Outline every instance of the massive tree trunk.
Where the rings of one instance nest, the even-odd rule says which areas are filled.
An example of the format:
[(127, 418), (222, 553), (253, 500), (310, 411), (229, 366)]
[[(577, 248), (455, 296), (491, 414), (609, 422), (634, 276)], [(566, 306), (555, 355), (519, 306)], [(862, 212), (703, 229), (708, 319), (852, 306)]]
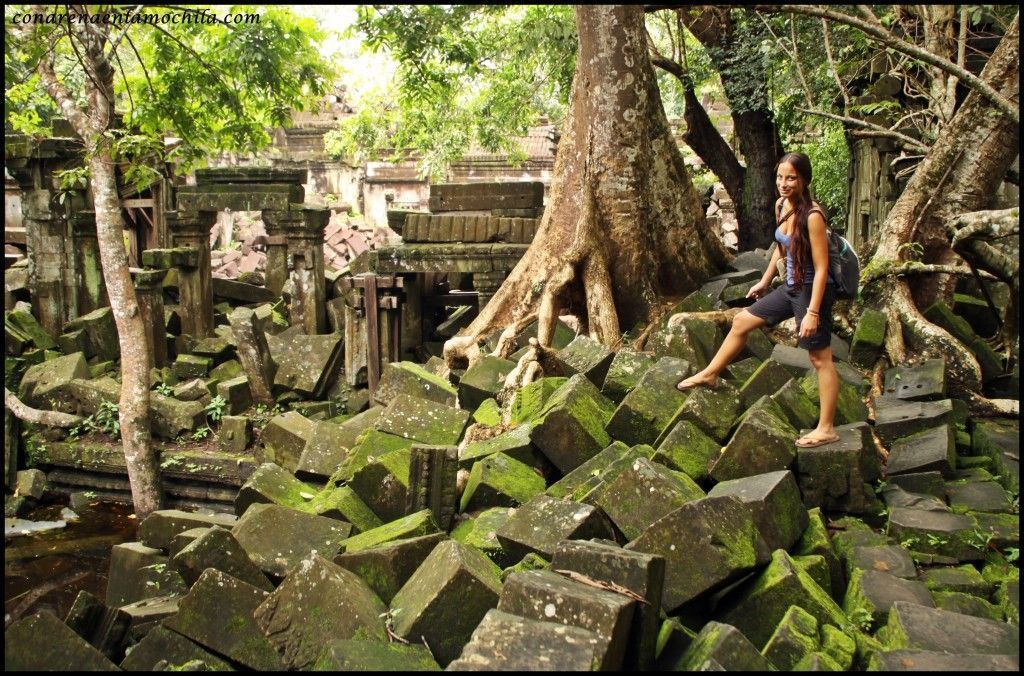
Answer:
[(123, 222), (117, 189), (113, 142), (106, 134), (113, 124), (114, 70), (104, 52), (106, 23), (94, 25), (77, 23), (71, 25), (75, 40), (81, 47), (80, 62), (85, 71), (86, 109), (79, 108), (69, 90), (57, 78), (52, 61), (40, 59), (38, 70), (46, 89), (85, 144), (95, 211), (102, 272), (118, 334), (121, 362), (121, 387), (119, 403), (120, 429), (135, 512), (140, 519), (160, 508), (161, 490), (158, 458), (152, 446), (149, 416), (150, 391), (148, 350), (145, 327), (132, 283), (123, 237)]
[[(677, 10), (691, 33), (704, 45), (717, 67), (730, 108), (736, 134), (745, 163), (739, 184), (727, 182), (714, 168), (729, 161), (717, 156), (714, 147), (708, 148), (709, 156), (700, 156), (721, 178), (735, 204), (739, 229), (739, 249), (744, 250), (770, 246), (775, 225), (771, 217), (776, 197), (775, 182), (775, 165), (783, 152), (769, 97), (767, 66), (753, 34), (747, 34), (758, 29), (759, 24), (753, 21), (753, 12), (749, 10), (750, 25), (741, 30), (733, 21), (728, 7), (704, 6), (699, 8)], [(691, 102), (687, 99), (688, 113)], [(691, 146), (700, 154), (698, 147)]]
[[(906, 278), (884, 273), (912, 259), (916, 250), (923, 252), (923, 262), (943, 264), (954, 260), (947, 224), (962, 214), (987, 208), (1009, 166), (1018, 152), (1019, 125), (976, 92), (972, 91), (919, 166), (882, 226), (879, 244), (864, 276), (878, 280), (865, 289), (867, 301), (891, 313), (887, 352), (895, 363), (905, 358), (904, 331), (907, 344), (917, 353), (927, 352), (947, 357), (951, 382), (957, 391), (979, 391), (981, 383), (979, 364), (969, 350), (945, 331), (927, 321), (918, 309), (935, 301), (943, 287), (941, 280), (927, 284), (916, 278), (912, 289)], [(1017, 100), (1019, 92), (1019, 24), (1016, 16), (981, 74), (982, 79), (1009, 100)]]
[(536, 313), (540, 321), (538, 336), (541, 345), (548, 344), (557, 314), (570, 312), (582, 317), (587, 333), (609, 347), (619, 341), (623, 330), (651, 319), (661, 295), (686, 293), (720, 270), (729, 257), (716, 233), (707, 230), (701, 204), (670, 132), (647, 51), (642, 8), (638, 6), (576, 6), (579, 46), (569, 110), (557, 154), (550, 199), (533, 244), (496, 294), (473, 323), (444, 346), (449, 365), (473, 358), (479, 341), (497, 329), (521, 326)]

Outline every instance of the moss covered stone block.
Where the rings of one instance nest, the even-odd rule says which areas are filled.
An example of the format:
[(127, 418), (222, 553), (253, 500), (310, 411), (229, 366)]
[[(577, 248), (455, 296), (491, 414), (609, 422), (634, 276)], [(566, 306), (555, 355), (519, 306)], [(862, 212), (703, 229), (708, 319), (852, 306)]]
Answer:
[(923, 572), (923, 579), (928, 589), (934, 592), (960, 592), (988, 598), (994, 588), (993, 584), (985, 579), (975, 566), (970, 564), (965, 564), (960, 566), (931, 568)]
[(618, 670), (622, 666), (636, 603), (630, 597), (584, 584), (547, 570), (535, 570), (516, 573), (509, 576), (504, 584), (498, 605), (498, 610), (530, 619), (583, 628), (600, 636), (599, 661), (603, 670)]
[(287, 668), (295, 670), (306, 669), (314, 663), (327, 642), (334, 639), (361, 639), (387, 641), (384, 617), (387, 608), (369, 586), (357, 575), (315, 554), (303, 559), (287, 577), (254, 611), (253, 616), (269, 640), (281, 654), (283, 662)]
[(304, 448), (315, 432), (317, 423), (294, 411), (288, 411), (271, 419), (263, 429), (260, 438), (260, 443), (264, 453), (265, 461), (274, 463), (291, 472), (296, 470)]
[(52, 613), (40, 612), (13, 623), (5, 630), (5, 647), (4, 651), (5, 671), (63, 671), (74, 672), (87, 670), (104, 671), (115, 671), (118, 667), (102, 653), (86, 641)]
[(712, 488), (707, 496), (734, 496), (747, 506), (762, 538), (770, 549), (788, 549), (798, 542), (809, 522), (807, 511), (801, 500), (801, 494), (792, 472), (783, 470), (720, 482)]
[(950, 591), (946, 592), (933, 592), (935, 607), (953, 612), (1002, 622), (1004, 618), (1003, 610), (998, 606), (980, 597), (962, 592)]
[(355, 473), (367, 464), (377, 458), (399, 450), (409, 450), (414, 442), (410, 439), (370, 429), (362, 433), (349, 451), (338, 470), (331, 476), (329, 483), (351, 480)]
[(532, 466), (536, 465), (536, 456), (537, 450), (530, 439), (535, 423), (525, 423), (490, 438), (476, 441), (466, 445), (459, 458), (460, 466), (467, 469), (480, 460), (498, 453), (502, 453), (522, 463)]
[(411, 453), (411, 447), (395, 450), (372, 458), (362, 467), (353, 473), (348, 485), (363, 502), (385, 523), (399, 518), (405, 514), (409, 483), (409, 472)]
[(341, 542), (341, 550), (346, 553), (360, 551), (382, 545), (397, 540), (406, 539), (440, 532), (432, 513), (429, 509), (424, 509), (365, 532), (349, 537)]
[(740, 387), (741, 402), (744, 408), (749, 407), (762, 396), (774, 394), (792, 378), (790, 372), (775, 360), (769, 359), (761, 364), (743, 383)]
[(220, 526), (226, 528), (232, 528), (237, 520), (235, 516), (229, 514), (217, 513), (212, 514), (188, 512), (180, 510), (158, 510), (150, 513), (139, 525), (138, 534), (141, 543), (148, 547), (165, 550), (169, 547), (172, 537), (184, 531), (198, 527)]
[(854, 569), (852, 573), (843, 601), (843, 610), (852, 618), (858, 618), (862, 616), (870, 621), (872, 627), (876, 628), (882, 624), (896, 601), (904, 601), (934, 607), (932, 595), (921, 581), (902, 579), (883, 571)]
[(707, 363), (703, 347), (695, 334), (682, 325), (672, 327), (660, 328), (652, 332), (646, 344), (646, 349), (653, 352), (655, 358), (671, 357), (688, 362), (695, 371), (702, 369)]
[(874, 429), (882, 441), (887, 446), (897, 439), (927, 429), (936, 427), (948, 422), (955, 422), (956, 417), (952, 400), (946, 400), (930, 402), (908, 402), (886, 397), (875, 398), (876, 413)]
[(229, 530), (216, 526), (204, 530), (202, 534), (175, 554), (170, 563), (182, 576), (187, 585), (192, 586), (206, 568), (214, 568), (222, 572), (268, 592), (273, 590), (273, 586), (257, 565), (250, 558)]
[(396, 672), (441, 671), (440, 667), (434, 659), (428, 647), (421, 644), (406, 644), (366, 640), (330, 640), (310, 669), (317, 671), (389, 671)]
[(717, 481), (724, 481), (788, 468), (796, 457), (796, 448), (794, 444), (797, 433), (788, 422), (772, 411), (772, 403), (768, 397), (762, 397), (747, 413), (709, 472), (710, 476)]
[[(835, 423), (840, 425), (866, 421), (868, 417), (868, 411), (860, 393), (854, 385), (841, 379), (836, 407)], [(801, 386), (807, 397), (813, 401), (820, 401), (820, 396), (817, 373), (812, 371), (806, 374), (801, 381)]]
[(619, 441), (614, 441), (598, 453), (568, 473), (549, 487), (545, 492), (550, 496), (561, 499), (571, 495), (579, 488), (592, 479), (598, 479), (602, 472), (611, 464), (618, 459), (623, 457), (630, 449), (627, 445)]
[(984, 556), (982, 549), (976, 546), (974, 531), (977, 526), (977, 521), (967, 516), (944, 512), (902, 507), (897, 507), (890, 510), (888, 524), (888, 533), (914, 553), (943, 557), (951, 562), (982, 560)]
[(642, 457), (636, 459), (613, 478), (585, 498), (587, 502), (601, 508), (608, 516), (627, 540), (633, 540), (640, 536), (651, 524), (682, 505), (705, 496), (704, 491), (687, 475), (674, 472), (663, 466)]
[(228, 662), (180, 634), (161, 625), (157, 625), (150, 630), (132, 649), (119, 666), (124, 671), (154, 671), (158, 662), (164, 661), (169, 665), (180, 665), (200, 659), (207, 667), (217, 671), (228, 671), (233, 669)]
[(267, 592), (214, 569), (207, 569), (178, 604), (178, 612), (164, 621), (164, 626), (183, 635), (215, 653), (254, 670), (282, 670), (284, 666), (279, 655), (253, 617), (253, 611), (270, 596)]
[(515, 366), (515, 362), (490, 355), (486, 355), (467, 369), (459, 381), (458, 392), (458, 403), (461, 408), (471, 411), (475, 410), (484, 400), (494, 397), (504, 385), (505, 379)]
[(179, 354), (172, 366), (172, 370), (174, 374), (179, 381), (183, 381), (195, 378), (206, 378), (213, 365), (213, 361), (211, 358), (198, 355), (188, 354)]
[(686, 602), (735, 580), (768, 561), (770, 553), (759, 533), (749, 510), (735, 496), (707, 497), (687, 503), (655, 522), (638, 537), (627, 545), (626, 549), (664, 556), (666, 563), (666, 573), (662, 604), (667, 612), (671, 612)]
[(736, 627), (715, 621), (711, 621), (704, 625), (689, 647), (676, 664), (672, 665), (674, 670), (683, 671), (713, 670), (732, 671), (770, 671), (773, 667), (753, 643)]
[(399, 394), (392, 400), (375, 424), (376, 430), (422, 443), (436, 445), (454, 445), (458, 443), (469, 420), (470, 412), (428, 400), (403, 394)]
[(529, 466), (503, 453), (499, 452), (487, 456), (473, 464), (470, 475), (461, 499), (460, 510), (465, 511), (490, 507), (514, 507), (526, 502), (544, 490), (546, 486), (543, 478)]
[(850, 348), (850, 361), (854, 364), (866, 368), (873, 367), (881, 353), (887, 326), (887, 318), (883, 312), (868, 308), (863, 313), (855, 329)]
[(441, 532), (396, 540), (362, 550), (342, 553), (334, 558), (334, 563), (358, 575), (384, 603), (388, 603), (422, 563), (438, 543), (446, 539), (447, 535)]
[(352, 444), (349, 436), (341, 425), (327, 421), (314, 421), (312, 433), (308, 435), (299, 457), (295, 472), (297, 477), (320, 482), (325, 481), (339, 470), (347, 457)]
[(596, 387), (602, 387), (615, 354), (601, 343), (586, 335), (581, 334), (575, 337), (572, 342), (554, 355), (554, 359), (566, 376), (581, 374), (588, 378)]
[(686, 474), (697, 483), (707, 480), (710, 466), (720, 453), (721, 448), (718, 442), (707, 435), (694, 423), (688, 420), (678, 421), (658, 446), (653, 459), (669, 468)]
[(872, 513), (877, 509), (879, 501), (873, 490), (873, 485), (880, 475), (880, 467), (869, 425), (862, 423), (837, 426), (838, 441), (811, 449), (796, 449), (795, 474), (806, 506), (855, 514)]
[(886, 395), (895, 397), (901, 400), (937, 400), (945, 397), (946, 385), (946, 363), (944, 358), (927, 359), (916, 365), (898, 365), (885, 371), (883, 389)]
[(698, 388), (690, 392), (676, 416), (675, 421), (690, 421), (716, 442), (725, 441), (741, 407), (741, 397), (739, 392), (727, 382), (720, 380), (719, 386), (713, 389), (707, 388)]
[(951, 646), (956, 646), (957, 653), (985, 655), (1019, 655), (1019, 632), (1017, 627), (1010, 624), (929, 607), (903, 601), (896, 601), (889, 613), (885, 627), (878, 632), (877, 637), (889, 650), (918, 650), (948, 652)]
[(687, 397), (687, 393), (680, 392), (675, 385), (691, 373), (690, 362), (672, 357), (663, 357), (645, 373), (638, 383), (625, 397), (615, 410), (605, 429), (611, 437), (632, 445), (641, 443), (654, 444), (675, 418)]
[(793, 554), (798, 556), (817, 555), (823, 558), (829, 570), (830, 586), (826, 589), (834, 599), (840, 597), (845, 587), (845, 579), (843, 565), (833, 545), (820, 508), (808, 509), (808, 525), (805, 529), (800, 539), (793, 548)]
[(253, 561), (268, 575), (283, 577), (312, 551), (328, 556), (333, 556), (340, 551), (342, 543), (351, 533), (351, 524), (273, 504), (254, 504), (247, 509), (232, 530), (232, 534)]
[(500, 426), (502, 417), (501, 409), (496, 400), (492, 397), (484, 400), (473, 412), (473, 421), (478, 424), (490, 427)]
[(482, 511), (471, 516), (467, 515), (451, 530), (451, 537), (456, 540), (479, 550), (498, 563), (504, 565), (503, 551), (501, 545), (496, 536), (496, 532), (507, 520), (513, 510), (508, 508), (500, 507), (493, 507)]
[(314, 514), (350, 523), (353, 528), (352, 533), (356, 534), (376, 528), (384, 524), (381, 520), (354, 491), (350, 486), (329, 486), (318, 492), (309, 502), (302, 506), (302, 511), (307, 511)]
[(972, 432), (972, 454), (989, 457), (992, 461), (993, 472), (1000, 477), (999, 481), (1008, 491), (1019, 492), (1019, 421), (985, 420), (976, 420)]
[(898, 439), (891, 444), (887, 468), (888, 474), (892, 475), (933, 471), (937, 471), (947, 478), (953, 478), (956, 466), (955, 428), (953, 424), (947, 423)]
[(29, 406), (47, 409), (61, 409), (60, 404), (68, 398), (68, 387), (74, 379), (86, 379), (90, 377), (88, 365), (84, 353), (78, 352), (28, 367), (20, 382), (21, 399)]
[(514, 394), (510, 409), (510, 419), (513, 424), (518, 424), (535, 420), (543, 411), (548, 400), (568, 379), (564, 377), (546, 377), (535, 381), (518, 390)]
[(761, 652), (764, 656), (777, 670), (786, 671), (792, 670), (799, 661), (820, 648), (820, 642), (817, 619), (799, 606), (793, 605), (785, 613)]
[(448, 381), (425, 369), (422, 365), (407, 361), (385, 363), (374, 398), (377, 402), (385, 406), (400, 394), (428, 399), (445, 405), (454, 406), (456, 399), (456, 389)]
[(518, 508), (496, 532), (496, 536), (512, 561), (518, 561), (530, 552), (535, 552), (546, 558), (550, 559), (558, 542), (565, 539), (614, 538), (613, 527), (600, 510), (590, 505), (558, 500), (542, 493)]
[(808, 397), (797, 379), (791, 379), (769, 396), (785, 413), (788, 421), (795, 429), (813, 429), (818, 423), (820, 411), (819, 402)]
[(601, 663), (602, 640), (596, 633), (579, 627), (562, 625), (554, 622), (529, 619), (491, 608), (486, 614), (463, 649), (461, 655), (447, 667), (452, 671), (507, 671), (511, 672), (554, 671), (590, 671), (598, 669)]
[(103, 307), (69, 321), (64, 328), (65, 332), (73, 331), (81, 329), (85, 331), (89, 348), (86, 353), (87, 357), (97, 356), (101, 360), (117, 360), (120, 356), (117, 330), (112, 310), (108, 307)]
[(315, 496), (317, 490), (295, 478), (290, 472), (273, 463), (263, 463), (249, 477), (236, 496), (234, 505), (236, 515), (242, 516), (252, 504), (263, 503), (272, 503), (296, 509), (304, 509), (307, 502)]
[(569, 379), (548, 399), (530, 436), (532, 442), (561, 472), (568, 473), (595, 455), (610, 443), (610, 438), (605, 428), (611, 416), (610, 403), (584, 376), (577, 374)]
[(853, 547), (846, 558), (846, 569), (848, 577), (853, 575), (856, 570), (884, 572), (905, 579), (916, 579), (918, 575), (917, 567), (909, 553), (905, 548), (897, 545), (887, 545), (883, 546), (857, 546)]
[(282, 338), (268, 335), (268, 345), (273, 359), (278, 366), (273, 383), (276, 388), (284, 388), (300, 394), (303, 399), (320, 399), (337, 376), (342, 366), (343, 342), (341, 334), (335, 333), (331, 334), (309, 335), (298, 333)]
[(501, 592), (500, 569), (483, 554), (454, 540), (439, 543), (393, 598), (391, 604), (394, 632), (405, 639), (425, 641), (440, 665), (446, 665), (457, 657), (488, 610), (496, 606)]
[(622, 348), (615, 353), (606, 373), (601, 390), (604, 395), (617, 404), (621, 402), (628, 392), (634, 388), (643, 376), (654, 364), (656, 360), (652, 355), (644, 352), (639, 352), (630, 348)]

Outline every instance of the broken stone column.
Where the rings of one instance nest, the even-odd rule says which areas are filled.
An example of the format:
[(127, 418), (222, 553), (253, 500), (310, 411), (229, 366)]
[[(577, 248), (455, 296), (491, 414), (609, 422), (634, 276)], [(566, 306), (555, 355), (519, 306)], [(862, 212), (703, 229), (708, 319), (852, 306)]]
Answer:
[(478, 306), (481, 312), (485, 308), (487, 304), (501, 286), (507, 275), (507, 271), (499, 271), (477, 272), (473, 273), (473, 286), (478, 294)]
[(74, 301), (74, 316), (80, 316), (109, 305), (101, 264), (97, 235), (95, 213), (91, 211), (84, 211), (74, 214), (70, 221), (71, 226), (72, 244), (70, 253), (71, 271), (73, 277)]
[(255, 313), (250, 308), (240, 307), (233, 310), (228, 319), (234, 335), (238, 357), (248, 378), (249, 386), (254, 402), (273, 405), (272, 385), (277, 368), (271, 356), (265, 335), (259, 327)]
[[(324, 332), (326, 325), (325, 303), (326, 295), (323, 251), (324, 233), (330, 213), (326, 208), (291, 204), (288, 210), (264, 210), (263, 217), (270, 237), (286, 236), (287, 245), (286, 265), (292, 286), (290, 313), (292, 325), (302, 326), (305, 332), (310, 335)], [(268, 272), (278, 262), (268, 259)]]
[(266, 280), (265, 286), (276, 296), (280, 296), (288, 279), (287, 253), (288, 247), (288, 239), (286, 235), (280, 234), (267, 236), (267, 252), (265, 276)]
[(438, 525), (448, 531), (456, 509), (456, 475), (458, 468), (458, 449), (454, 446), (435, 446), (414, 444), (411, 449), (409, 472), (409, 483), (406, 496), (406, 513), (412, 513), (425, 509), (430, 509)]
[(136, 273), (133, 280), (140, 311), (146, 330), (150, 368), (161, 368), (167, 365), (167, 345), (162, 282), (167, 270), (141, 270)]
[(211, 264), (211, 254), (209, 242), (209, 231), (215, 219), (214, 214), (178, 211), (167, 214), (167, 223), (174, 248), (190, 248), (195, 251), (194, 258), (178, 267), (178, 277), (180, 300), (182, 315), (182, 332), (193, 335), (197, 339), (212, 336), (214, 323)]

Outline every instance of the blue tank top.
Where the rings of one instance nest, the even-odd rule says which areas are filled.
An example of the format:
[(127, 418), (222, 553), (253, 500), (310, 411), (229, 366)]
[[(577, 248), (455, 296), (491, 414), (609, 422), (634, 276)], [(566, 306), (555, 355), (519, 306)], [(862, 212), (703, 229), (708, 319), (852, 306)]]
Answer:
[[(791, 287), (795, 285), (794, 266), (790, 245), (793, 238), (789, 235), (785, 235), (782, 231), (782, 227), (778, 226), (775, 232), (775, 239), (778, 244), (786, 249), (786, 284)], [(815, 274), (813, 262), (809, 262), (805, 267), (803, 278), (805, 284), (812, 284)], [(827, 275), (826, 283), (832, 283), (831, 277)]]

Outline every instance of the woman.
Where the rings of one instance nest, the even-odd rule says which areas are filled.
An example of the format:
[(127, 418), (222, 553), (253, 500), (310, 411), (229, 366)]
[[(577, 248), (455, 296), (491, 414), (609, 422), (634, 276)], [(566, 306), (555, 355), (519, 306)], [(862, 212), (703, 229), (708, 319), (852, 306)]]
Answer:
[[(747, 297), (759, 299), (753, 305), (743, 310), (734, 318), (731, 329), (717, 353), (705, 369), (677, 384), (679, 390), (688, 390), (699, 386), (716, 387), (719, 374), (742, 349), (750, 332), (764, 326), (773, 326), (794, 316), (798, 326), (799, 346), (808, 350), (810, 360), (818, 375), (820, 398), (820, 416), (817, 428), (795, 441), (798, 447), (811, 448), (837, 441), (834, 420), (839, 387), (839, 377), (833, 362), (831, 347), (831, 313), (834, 297), (829, 273), (828, 244), (825, 218), (819, 206), (811, 200), (808, 187), (813, 177), (809, 157), (800, 153), (789, 153), (782, 157), (777, 167), (776, 184), (781, 198), (776, 203), (777, 228), (774, 235), (778, 245), (761, 280), (749, 290)], [(777, 273), (777, 264), (784, 252), (786, 263), (786, 282), (762, 298)]]

